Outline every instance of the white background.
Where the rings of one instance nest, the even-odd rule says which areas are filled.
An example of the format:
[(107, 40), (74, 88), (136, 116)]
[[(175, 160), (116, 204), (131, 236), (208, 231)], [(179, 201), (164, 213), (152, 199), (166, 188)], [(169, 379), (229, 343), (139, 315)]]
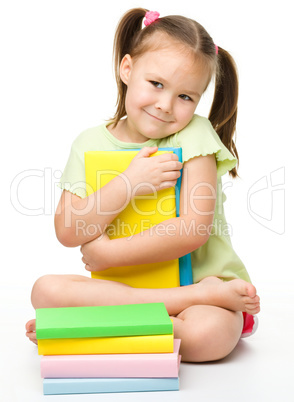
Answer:
[[(112, 44), (115, 27), (122, 14), (130, 8), (140, 6), (159, 11), (161, 15), (180, 14), (195, 19), (205, 27), (218, 45), (231, 52), (238, 66), (240, 81), (240, 95), (237, 134), (237, 143), (240, 159), (240, 179), (232, 181), (224, 177), (224, 189), (227, 195), (226, 214), (233, 231), (232, 242), (239, 255), (245, 263), (262, 299), (259, 330), (254, 337), (240, 343), (234, 353), (223, 362), (205, 365), (181, 365), (181, 392), (144, 395), (159, 400), (214, 400), (244, 399), (273, 401), (278, 400), (289, 401), (294, 400), (290, 377), (294, 357), (292, 341), (294, 333), (293, 280), (293, 236), (291, 232), (293, 189), (292, 180), (293, 168), (290, 160), (293, 133), (293, 45), (292, 12), (289, 1), (253, 1), (239, 2), (227, 0), (180, 2), (146, 0), (144, 4), (130, 0), (101, 2), (97, 0), (39, 0), (1, 2), (0, 15), (1, 61), (1, 87), (0, 91), (1, 113), (1, 217), (2, 247), (0, 291), (1, 330), (0, 393), (4, 393), (6, 401), (44, 401), (39, 373), (39, 358), (35, 349), (24, 337), (24, 325), (27, 320), (34, 317), (34, 311), (30, 304), (30, 292), (34, 281), (42, 275), (49, 273), (85, 273), (78, 249), (65, 249), (55, 238), (53, 219), (60, 192), (56, 185), (67, 160), (72, 141), (82, 130), (99, 124), (113, 115), (116, 98), (116, 90), (112, 65)], [(197, 113), (207, 116), (211, 100), (211, 91), (207, 92), (198, 108)], [(135, 395), (102, 395), (103, 399), (131, 400), (139, 396)], [(87, 395), (82, 400), (93, 400), (98, 396)], [(55, 397), (54, 400), (64, 400), (68, 397)], [(74, 396), (69, 400), (77, 400), (82, 397)]]

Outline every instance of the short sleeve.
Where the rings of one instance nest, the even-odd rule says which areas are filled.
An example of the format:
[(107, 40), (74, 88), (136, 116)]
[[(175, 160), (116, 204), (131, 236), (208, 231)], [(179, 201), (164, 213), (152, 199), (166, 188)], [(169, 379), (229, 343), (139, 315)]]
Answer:
[(58, 185), (61, 189), (69, 191), (72, 193), (77, 195), (82, 198), (86, 197), (85, 169), (84, 166), (84, 154), (79, 149), (77, 142), (77, 140), (73, 142), (68, 160), (63, 172), (62, 176)]
[(225, 146), (220, 139), (218, 135), (207, 118), (196, 115), (195, 114), (190, 123), (182, 130), (176, 134), (177, 138), (176, 139), (178, 146), (182, 148), (182, 153), (183, 163), (194, 157), (202, 155), (203, 156), (215, 154), (217, 165), (217, 172), (218, 178), (234, 168), (237, 162), (237, 160)]

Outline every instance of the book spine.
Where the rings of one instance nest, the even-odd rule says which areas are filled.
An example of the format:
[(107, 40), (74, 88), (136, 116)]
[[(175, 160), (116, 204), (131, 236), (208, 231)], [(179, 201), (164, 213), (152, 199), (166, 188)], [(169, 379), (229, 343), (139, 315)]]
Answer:
[[(193, 284), (192, 268), (191, 259), (191, 255), (190, 253), (188, 254), (183, 256), (179, 258), (180, 281), (180, 286), (184, 286), (188, 285)], [(181, 174), (177, 181), (175, 188), (176, 202), (176, 214), (179, 218), (180, 202), (181, 181), (182, 179), (182, 172), (181, 170)], [(174, 152), (178, 157), (179, 161), (182, 162), (182, 148), (174, 148)]]
[(109, 378), (107, 379), (95, 378), (90, 379), (87, 378), (83, 379), (43, 379), (43, 389), (44, 395), (73, 394), (98, 393), (136, 392), (159, 391), (175, 391), (179, 390), (179, 378), (157, 378), (159, 379), (150, 378), (134, 379), (136, 378), (118, 379)]
[(69, 355), (92, 354), (114, 354), (127, 353), (131, 354), (136, 353), (173, 353), (173, 334), (169, 335), (158, 335), (150, 336), (103, 338), (96, 338), (46, 339), (42, 339), (38, 341), (38, 353), (41, 355)]

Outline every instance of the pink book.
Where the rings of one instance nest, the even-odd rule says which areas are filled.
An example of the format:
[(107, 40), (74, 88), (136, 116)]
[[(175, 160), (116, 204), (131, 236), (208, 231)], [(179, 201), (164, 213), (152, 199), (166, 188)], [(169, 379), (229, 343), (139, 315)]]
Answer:
[(174, 339), (174, 353), (142, 354), (86, 355), (60, 355), (42, 356), (41, 361), (41, 378), (93, 378), (97, 377), (104, 378), (146, 378), (151, 377), (155, 378), (162, 377), (168, 377), (173, 378), (178, 377), (181, 356), (179, 355), (180, 339)]

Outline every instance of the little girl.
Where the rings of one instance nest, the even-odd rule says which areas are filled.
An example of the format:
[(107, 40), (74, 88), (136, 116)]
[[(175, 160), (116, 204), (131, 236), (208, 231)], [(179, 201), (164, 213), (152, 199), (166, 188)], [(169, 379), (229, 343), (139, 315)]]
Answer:
[[(236, 164), (238, 155), (233, 139), (236, 123), (238, 88), (236, 69), (231, 57), (224, 49), (217, 47), (203, 27), (193, 20), (180, 16), (159, 17), (158, 13), (140, 9), (132, 9), (123, 16), (116, 31), (114, 46), (116, 77), (118, 88), (117, 109), (113, 120), (84, 132), (74, 141), (60, 184), (63, 191), (55, 216), (56, 235), (60, 242), (67, 247), (81, 246), (82, 258), (87, 271), (100, 271), (112, 267), (167, 261), (191, 253), (194, 284), (178, 288), (148, 289), (135, 288), (121, 283), (74, 275), (46, 275), (37, 280), (32, 291), (33, 308), (163, 302), (173, 319), (175, 337), (181, 339), (181, 353), (183, 361), (198, 362), (217, 360), (226, 356), (234, 349), (242, 334), (252, 331), (253, 315), (260, 311), (259, 298), (244, 266), (232, 248), (223, 209), (223, 196), (221, 190), (221, 176), (229, 171), (233, 178), (237, 176)], [(180, 203), (180, 216), (163, 222), (160, 232), (150, 229), (132, 237), (110, 240), (103, 231), (134, 196), (150, 194), (150, 186), (157, 190), (174, 186), (182, 168), (183, 170)], [(127, 149), (142, 149), (126, 170), (92, 195), (86, 197), (84, 151)], [(216, 81), (214, 99), (208, 119), (194, 114), (201, 97), (214, 76)], [(183, 167), (174, 154), (164, 154), (149, 158), (159, 147), (182, 147)], [(31, 320), (26, 324), (27, 336), (36, 344), (35, 321)], [(78, 222), (82, 219), (85, 227), (96, 225), (96, 232), (78, 230)], [(125, 179), (129, 184), (130, 191), (126, 190)]]

